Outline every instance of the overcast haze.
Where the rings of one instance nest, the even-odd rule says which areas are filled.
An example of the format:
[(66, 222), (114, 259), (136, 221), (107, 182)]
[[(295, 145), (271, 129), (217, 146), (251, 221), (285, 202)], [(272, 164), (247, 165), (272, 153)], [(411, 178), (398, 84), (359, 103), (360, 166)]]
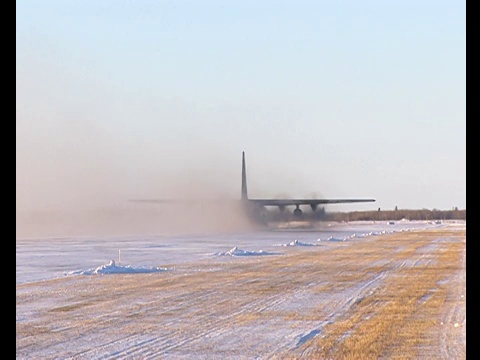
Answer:
[(85, 209), (126, 205), (126, 199), (174, 197), (178, 195), (240, 197), (241, 152), (246, 151), (249, 195), (253, 197), (287, 197), (376, 198), (376, 203), (335, 205), (335, 211), (405, 208), (466, 209), (466, 66), (465, 3), (461, 1), (162, 1), (43, 1), (16, 1), (16, 211)]

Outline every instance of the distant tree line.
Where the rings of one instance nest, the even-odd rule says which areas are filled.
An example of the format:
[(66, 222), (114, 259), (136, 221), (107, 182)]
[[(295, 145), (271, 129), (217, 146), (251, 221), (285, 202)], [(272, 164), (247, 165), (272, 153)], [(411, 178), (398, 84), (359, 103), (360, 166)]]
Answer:
[(457, 207), (452, 210), (439, 210), (435, 209), (431, 210), (427, 209), (407, 209), (403, 210), (396, 208), (393, 210), (363, 211), (343, 212), (327, 212), (325, 215), (325, 220), (342, 222), (343, 221), (371, 221), (394, 220), (400, 220), (404, 219), (409, 220), (466, 220), (466, 209), (460, 210)]

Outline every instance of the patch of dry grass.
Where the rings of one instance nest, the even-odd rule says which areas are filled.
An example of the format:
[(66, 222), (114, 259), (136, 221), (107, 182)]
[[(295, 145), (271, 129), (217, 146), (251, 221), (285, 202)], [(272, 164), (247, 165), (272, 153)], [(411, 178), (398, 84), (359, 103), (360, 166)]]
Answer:
[[(459, 242), (446, 242), (433, 249), (427, 254), (429, 261), (422, 265), (412, 266), (403, 266), (396, 269), (394, 274), (386, 278), (382, 287), (350, 308), (342, 317), (326, 327), (323, 336), (316, 338), (304, 346), (311, 358), (332, 359), (372, 359), (385, 358), (408, 359), (422, 357), (417, 351), (433, 340), (424, 336), (427, 331), (436, 325), (445, 304), (449, 289), (442, 281), (449, 278), (456, 271), (462, 271), (461, 266), (465, 243)], [(414, 236), (396, 235), (388, 238), (388, 245), (392, 247), (401, 246), (404, 251), (395, 253), (394, 257), (397, 261), (410, 260), (418, 249), (431, 243), (433, 237), (438, 238), (447, 234), (436, 233)], [(385, 265), (381, 271), (389, 271)], [(337, 277), (337, 281), (342, 281), (342, 277)]]

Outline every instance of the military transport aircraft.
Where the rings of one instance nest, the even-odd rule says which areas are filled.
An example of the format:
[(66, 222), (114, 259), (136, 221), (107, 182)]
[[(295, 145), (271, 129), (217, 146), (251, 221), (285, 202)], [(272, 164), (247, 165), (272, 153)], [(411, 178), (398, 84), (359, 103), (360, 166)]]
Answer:
[[(264, 215), (263, 209), (267, 206), (277, 206), (281, 213), (284, 211), (286, 206), (295, 206), (293, 213), (297, 218), (301, 218), (304, 212), (300, 209), (300, 205), (309, 205), (314, 213), (316, 212), (319, 204), (359, 203), (357, 202), (374, 202), (376, 199), (252, 199), (248, 198), (247, 189), (246, 169), (245, 156), (245, 152), (242, 152), (242, 178), (241, 199), (249, 214), (255, 218), (262, 218)], [(322, 213), (324, 210), (322, 207)]]
[[(318, 214), (312, 218), (321, 219), (324, 214), (324, 209), (322, 206), (319, 210), (318, 205), (329, 204), (351, 203), (370, 202), (374, 202), (376, 199), (302, 199), (252, 199), (248, 197), (247, 188), (247, 178), (246, 171), (245, 152), (242, 152), (242, 172), (241, 195), (241, 203), (248, 216), (255, 221), (264, 224), (268, 221), (268, 212), (265, 207), (276, 207), (279, 209), (279, 213), (284, 213), (287, 206), (295, 206), (293, 212), (294, 218), (301, 219), (303, 215), (302, 209), (300, 209), (300, 205), (309, 205), (314, 213)], [(129, 200), (135, 202), (158, 203), (167, 203), (178, 202), (177, 200), (157, 199), (139, 199), (135, 200)], [(185, 203), (185, 200), (180, 201)]]

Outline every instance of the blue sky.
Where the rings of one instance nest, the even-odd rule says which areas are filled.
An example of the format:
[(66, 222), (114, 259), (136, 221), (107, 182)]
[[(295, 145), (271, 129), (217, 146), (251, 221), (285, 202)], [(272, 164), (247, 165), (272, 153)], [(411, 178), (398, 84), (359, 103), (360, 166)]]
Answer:
[(131, 197), (171, 197), (181, 191), (191, 195), (208, 191), (239, 198), (241, 151), (246, 152), (250, 196), (255, 197), (280, 196), (342, 198), (368, 197), (378, 200), (374, 204), (338, 205), (333, 210), (416, 208), (443, 209), (466, 208), (466, 7), (463, 1), (125, 1), (43, 1), (16, 1), (16, 146), (17, 210), (117, 204)]

